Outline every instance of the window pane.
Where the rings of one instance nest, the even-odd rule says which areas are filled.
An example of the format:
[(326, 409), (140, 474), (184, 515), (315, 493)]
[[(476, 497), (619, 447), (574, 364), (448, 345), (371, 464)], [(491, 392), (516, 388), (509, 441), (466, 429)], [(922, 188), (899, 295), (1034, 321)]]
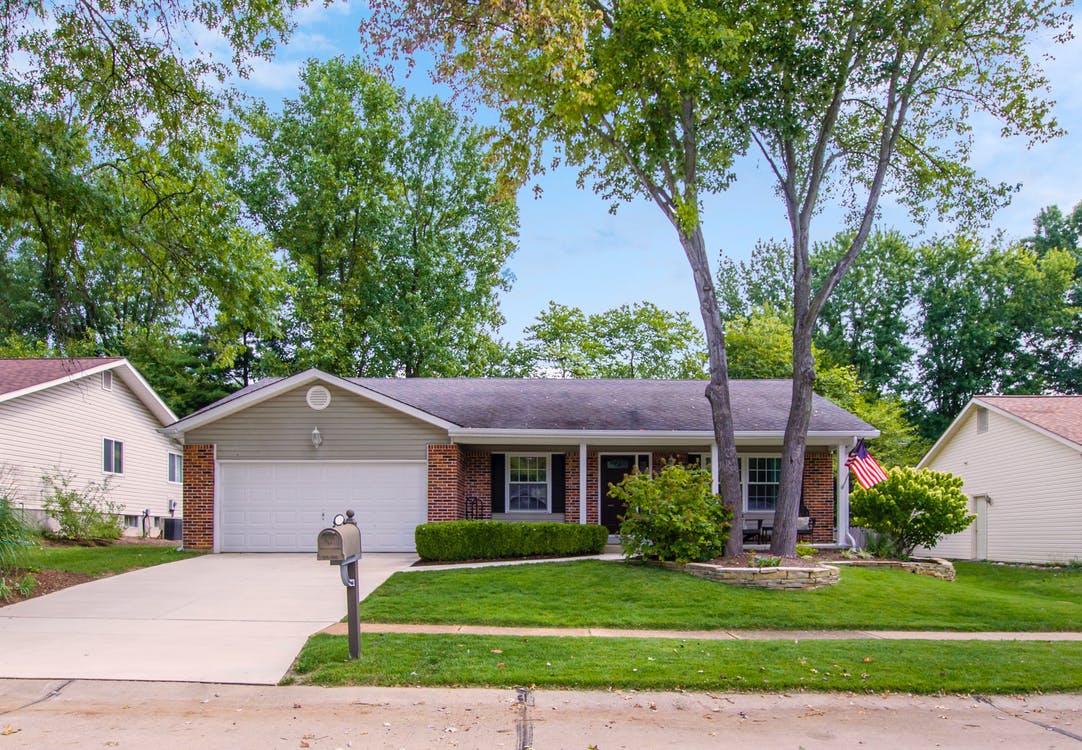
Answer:
[(113, 456), (114, 472), (119, 474), (123, 472), (123, 443), (119, 441), (114, 441), (114, 454)]
[(178, 483), (182, 482), (182, 457), (177, 454), (169, 454), (168, 459), (168, 481)]
[(508, 511), (548, 511), (548, 456), (509, 456), (508, 461)]
[(780, 458), (772, 457), (748, 457), (748, 510), (774, 512), (778, 494), (780, 478)]
[(103, 444), (103, 471), (108, 472), (113, 472), (113, 441), (109, 439), (104, 439)]

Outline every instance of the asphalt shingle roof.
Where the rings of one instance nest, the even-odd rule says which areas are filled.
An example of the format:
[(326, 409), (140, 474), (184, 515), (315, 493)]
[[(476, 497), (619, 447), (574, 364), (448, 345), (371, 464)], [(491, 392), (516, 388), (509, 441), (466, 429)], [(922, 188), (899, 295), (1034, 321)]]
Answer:
[(1082, 446), (1082, 396), (977, 396), (978, 400), (1007, 412), (1025, 421)]
[(109, 363), (119, 361), (120, 358), (43, 358), (41, 359), (0, 359), (0, 395), (10, 393), (77, 374), (83, 371)]
[[(707, 381), (695, 380), (417, 378), (405, 379), (347, 378), (351, 382), (464, 428), (501, 429), (649, 431), (709, 431), (713, 428), (710, 405), (705, 395)], [(790, 380), (735, 380), (730, 382), (735, 428), (739, 432), (782, 432), (787, 421), (791, 387)], [(815, 395), (810, 426), (812, 432), (864, 433), (874, 428), (828, 400)], [(206, 408), (211, 409), (276, 382), (275, 378), (255, 383)]]

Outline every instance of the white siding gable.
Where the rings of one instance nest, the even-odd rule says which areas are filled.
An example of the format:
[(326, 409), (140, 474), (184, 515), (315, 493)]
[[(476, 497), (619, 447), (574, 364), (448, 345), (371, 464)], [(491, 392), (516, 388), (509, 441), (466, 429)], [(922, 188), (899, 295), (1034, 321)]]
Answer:
[(181, 516), (182, 486), (168, 481), (168, 453), (181, 451), (179, 445), (157, 431), (161, 424), (121, 378), (113, 377), (111, 390), (102, 389), (100, 373), (0, 403), (0, 463), (13, 467), (16, 475), (18, 500), (28, 509), (41, 509), (41, 476), (56, 467), (75, 473), (74, 486), (80, 490), (90, 481), (100, 482), (106, 478), (102, 460), (103, 439), (108, 437), (124, 443), (124, 472), (111, 480), (110, 499), (123, 505), (123, 514), (138, 515), (148, 508), (151, 516), (168, 516), (169, 500), (177, 501), (176, 516)]
[[(964, 479), (963, 491), (970, 497), (970, 512), (975, 512), (974, 496), (988, 496), (987, 550), (989, 559), (1006, 561), (1059, 562), (1082, 558), (1082, 453), (990, 408), (987, 412), (987, 432), (978, 431), (977, 410), (973, 409), (926, 467), (956, 474)], [(945, 538), (932, 552), (946, 557), (972, 559), (976, 556), (976, 520), (965, 532)]]

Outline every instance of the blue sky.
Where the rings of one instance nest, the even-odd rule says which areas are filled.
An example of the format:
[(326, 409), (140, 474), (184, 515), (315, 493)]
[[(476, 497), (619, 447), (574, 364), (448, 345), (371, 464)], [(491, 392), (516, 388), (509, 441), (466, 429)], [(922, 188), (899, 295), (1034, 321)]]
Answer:
[[(670, 225), (653, 205), (643, 201), (622, 206), (613, 216), (607, 203), (586, 190), (576, 188), (576, 171), (564, 168), (539, 179), (543, 197), (535, 199), (532, 190), (524, 189), (520, 196), (521, 225), (518, 251), (508, 265), (517, 279), (500, 304), (507, 321), (501, 334), (514, 341), (551, 299), (595, 313), (625, 303), (647, 300), (667, 309), (687, 311), (696, 323), (700, 320), (690, 270)], [(1022, 184), (1011, 205), (999, 212), (991, 230), (1002, 230), (1009, 239), (1031, 235), (1032, 219), (1042, 207), (1055, 204), (1067, 210), (1082, 199), (1082, 41), (1053, 46), (1048, 40), (1038, 40), (1039, 50), (1052, 52), (1056, 59), (1045, 63), (1057, 104), (1056, 117), (1069, 132), (1063, 138), (1028, 149), (1020, 139), (1003, 139), (994, 124), (979, 126), (974, 133), (973, 166), (989, 180)], [(305, 60), (360, 53), (357, 29), (365, 5), (338, 1), (326, 7), (317, 4), (299, 12), (297, 32), (271, 61), (258, 61), (242, 88), (272, 104), (295, 95), (299, 69)], [(757, 240), (785, 239), (787, 230), (782, 203), (774, 194), (766, 166), (749, 157), (737, 166), (738, 182), (726, 192), (705, 202), (705, 230), (713, 264), (722, 250), (737, 260), (746, 259)], [(813, 224), (813, 239), (827, 239), (841, 229), (840, 212), (827, 205)], [(917, 233), (902, 212), (887, 205), (880, 226)], [(435, 90), (424, 74), (396, 82), (411, 92), (426, 95)]]

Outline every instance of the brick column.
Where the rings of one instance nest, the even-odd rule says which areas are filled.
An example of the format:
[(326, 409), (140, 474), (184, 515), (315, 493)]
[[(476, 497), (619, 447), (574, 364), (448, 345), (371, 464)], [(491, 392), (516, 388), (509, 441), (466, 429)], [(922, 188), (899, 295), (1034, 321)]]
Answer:
[(579, 451), (577, 450), (565, 452), (565, 469), (564, 473), (565, 485), (565, 501), (564, 522), (578, 524), (580, 519), (579, 493), (580, 489), (579, 476)]
[[(588, 524), (600, 524), (599, 513), (600, 506), (599, 485), (599, 467), (597, 451), (589, 451), (587, 455), (587, 496), (586, 503)], [(576, 474), (576, 488), (578, 479)]]
[(462, 454), (462, 473), (464, 481), (464, 498), (477, 498), (480, 505), (481, 517), (485, 519), (491, 519), (492, 512), (491, 491), (491, 473), (492, 457), (490, 452), (482, 451), (469, 451)]
[(464, 518), (464, 500), (466, 480), (462, 465), (462, 449), (456, 444), (434, 445), (429, 444), (428, 449), (428, 522), (456, 520)]
[(215, 445), (201, 445), (184, 445), (183, 453), (183, 548), (193, 550), (213, 550), (214, 528)]
[(834, 454), (828, 451), (808, 451), (805, 455), (805, 461), (803, 479), (803, 500), (811, 515), (815, 519), (811, 540), (815, 544), (828, 544), (834, 541)]

